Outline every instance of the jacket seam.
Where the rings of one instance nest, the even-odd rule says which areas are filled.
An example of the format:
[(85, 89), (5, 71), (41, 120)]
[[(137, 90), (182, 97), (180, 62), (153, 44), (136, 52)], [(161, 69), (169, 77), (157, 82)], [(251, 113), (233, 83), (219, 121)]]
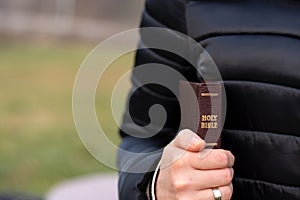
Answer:
[(244, 133), (240, 133), (243, 132), (248, 132), (252, 134), (258, 133), (262, 134), (271, 135), (276, 135), (284, 137), (287, 137), (300, 138), (299, 136), (291, 134), (284, 133), (274, 132), (265, 131), (253, 130), (248, 130), (238, 129), (224, 128), (223, 131), (234, 131), (239, 133), (237, 134), (246, 134)]
[(300, 39), (300, 36), (298, 35), (293, 34), (289, 33), (269, 32), (222, 32), (216, 33), (218, 32), (212, 32), (214, 33), (209, 33), (199, 36), (195, 37), (194, 39), (198, 42), (203, 42), (206, 40), (215, 38), (219, 37), (234, 36), (249, 36), (253, 35), (260, 36), (278, 36), (292, 38), (296, 39)]
[(299, 186), (290, 186), (288, 185), (275, 183), (267, 181), (255, 179), (245, 178), (239, 177), (235, 177), (235, 180), (239, 181), (239, 180), (243, 181), (252, 182), (259, 182), (261, 183), (271, 185), (269, 184), (274, 185), (281, 187), (291, 188), (296, 189), (300, 188)]
[(239, 82), (253, 84), (258, 84), (267, 85), (275, 87), (280, 87), (285, 89), (292, 90), (298, 93), (300, 92), (300, 90), (296, 87), (286, 85), (277, 83), (264, 82), (251, 80), (242, 80), (236, 79), (238, 80), (229, 79), (225, 79), (227, 80), (223, 80), (224, 84), (229, 83), (235, 83)]

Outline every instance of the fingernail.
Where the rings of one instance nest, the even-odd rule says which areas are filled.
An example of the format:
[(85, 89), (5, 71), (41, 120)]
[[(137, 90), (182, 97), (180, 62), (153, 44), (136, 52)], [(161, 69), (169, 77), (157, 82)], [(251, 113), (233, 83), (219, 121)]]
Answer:
[(203, 141), (198, 137), (194, 137), (191, 144), (193, 147), (197, 147), (203, 143)]

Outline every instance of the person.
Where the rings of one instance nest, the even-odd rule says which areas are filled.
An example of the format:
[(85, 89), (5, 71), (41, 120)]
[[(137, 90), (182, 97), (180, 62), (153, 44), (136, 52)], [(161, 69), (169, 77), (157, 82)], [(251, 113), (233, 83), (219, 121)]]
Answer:
[[(218, 200), (237, 199), (241, 200), (266, 199), (279, 200), (286, 199), (293, 200), (300, 199), (300, 124), (300, 69), (299, 65), (300, 37), (300, 1), (276, 1), (258, 0), (238, 1), (196, 0), (192, 1), (178, 0), (146, 0), (145, 9), (142, 15), (141, 27), (161, 27), (171, 29), (186, 34), (194, 39), (206, 49), (217, 65), (224, 81), (227, 99), (227, 110), (225, 126), (222, 132), (222, 149), (214, 149), (203, 159), (198, 158), (199, 151), (202, 152), (206, 143), (190, 130), (179, 130), (180, 116), (180, 109), (177, 99), (167, 89), (157, 85), (148, 85), (137, 88), (138, 77), (132, 74), (132, 94), (128, 108), (135, 123), (145, 127), (149, 122), (148, 112), (151, 105), (159, 104), (164, 107), (168, 115), (164, 128), (155, 136), (147, 138), (135, 137), (131, 134), (146, 130), (132, 128), (131, 133), (120, 130), (122, 138), (121, 149), (133, 152), (149, 152), (156, 149), (165, 148), (158, 157), (148, 157), (140, 158), (139, 162), (131, 164), (147, 164), (152, 171), (147, 173), (135, 173), (120, 171), (119, 178), (119, 200), (142, 200), (151, 198), (148, 192), (154, 177), (154, 172), (160, 161), (160, 166), (170, 160), (174, 161), (169, 165), (161, 168), (155, 176), (155, 198), (159, 200), (180, 199)], [(190, 81), (199, 82), (201, 77), (179, 57), (162, 51), (147, 48), (141, 35), (141, 45), (145, 49), (139, 49), (136, 54), (135, 66), (150, 63), (161, 63), (169, 66), (183, 74)], [(119, 168), (128, 167), (125, 159), (120, 152), (118, 159)], [(128, 116), (124, 116), (123, 126), (130, 130), (132, 121), (128, 120)], [(177, 158), (184, 151), (184, 156)], [(192, 138), (193, 143), (187, 142)]]

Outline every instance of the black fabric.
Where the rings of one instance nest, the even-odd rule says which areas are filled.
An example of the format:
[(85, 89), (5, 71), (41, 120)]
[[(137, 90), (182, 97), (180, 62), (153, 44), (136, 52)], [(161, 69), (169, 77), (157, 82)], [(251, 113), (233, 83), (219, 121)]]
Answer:
[[(187, 34), (200, 43), (209, 53), (217, 65), (224, 81), (227, 95), (227, 115), (222, 140), (223, 148), (231, 150), (236, 157), (233, 200), (258, 200), (262, 199), (285, 200), (295, 200), (300, 199), (300, 55), (300, 1), (292, 0), (199, 0), (195, 1), (173, 0), (146, 0), (145, 10), (142, 16), (141, 27), (165, 27)], [(162, 131), (157, 135), (151, 138), (140, 140), (120, 131), (123, 138), (121, 148), (128, 151), (145, 152), (161, 148), (170, 142), (177, 133), (180, 121), (180, 114), (177, 100), (166, 90), (156, 85), (136, 90), (135, 81), (139, 81), (138, 77), (132, 76), (133, 84), (134, 98), (130, 100), (130, 112), (132, 117), (137, 123), (145, 125), (149, 123), (148, 109), (152, 105), (157, 103), (163, 105), (168, 113), (167, 123)], [(155, 50), (146, 49), (137, 51), (136, 60), (136, 66), (147, 63), (160, 63), (165, 64), (175, 69), (192, 81), (199, 81), (201, 77), (180, 58)], [(147, 199), (145, 192), (152, 173), (142, 174), (120, 173), (119, 186), (119, 198), (122, 200)], [(150, 165), (157, 163), (157, 158), (142, 158), (139, 162), (144, 161)], [(122, 168), (125, 159), (120, 154), (118, 158), (119, 166)], [(128, 116), (124, 116), (123, 126), (130, 127)], [(126, 129), (136, 134), (147, 130)], [(147, 49), (142, 36), (140, 45)]]
[(299, 12), (300, 2), (296, 0), (276, 0), (272, 1), (264, 0), (229, 0), (225, 2), (221, 0), (214, 0), (210, 1), (206, 0), (200, 0), (196, 1), (191, 1), (187, 4), (186, 12), (187, 20), (186, 18), (188, 32), (193, 38), (200, 39), (206, 38), (218, 35), (239, 34), (255, 34), (288, 35), (292, 37), (299, 38), (300, 34), (300, 29)]
[(224, 80), (247, 80), (259, 82), (273, 83), (274, 84), (293, 87), (300, 88), (299, 51), (300, 53), (300, 40), (288, 36), (268, 35), (260, 35), (250, 34), (246, 35), (240, 34), (235, 35), (223, 35), (205, 39), (200, 42), (203, 47), (205, 47), (214, 60), (220, 71)]

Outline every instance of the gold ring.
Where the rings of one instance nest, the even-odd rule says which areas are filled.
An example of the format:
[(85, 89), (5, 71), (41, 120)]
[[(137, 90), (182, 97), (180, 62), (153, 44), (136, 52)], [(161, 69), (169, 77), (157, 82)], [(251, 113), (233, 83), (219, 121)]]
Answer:
[(222, 200), (222, 197), (221, 192), (219, 188), (214, 188), (212, 189), (215, 200)]

